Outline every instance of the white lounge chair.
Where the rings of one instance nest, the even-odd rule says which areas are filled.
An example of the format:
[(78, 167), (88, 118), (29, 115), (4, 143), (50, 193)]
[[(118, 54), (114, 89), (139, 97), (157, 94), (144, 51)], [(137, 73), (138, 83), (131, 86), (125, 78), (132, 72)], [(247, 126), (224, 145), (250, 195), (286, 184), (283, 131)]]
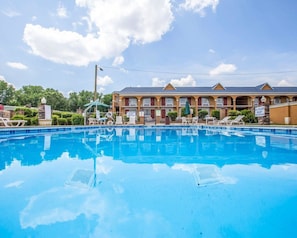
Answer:
[(239, 125), (243, 125), (246, 123), (242, 120), (244, 117), (244, 115), (240, 115), (235, 118), (236, 119), (230, 120), (229, 125), (233, 125), (238, 124)]
[(15, 127), (24, 126), (26, 122), (26, 120), (11, 120), (7, 118), (0, 117), (0, 126), (2, 125), (6, 127)]
[(107, 120), (107, 118), (105, 117), (101, 117), (100, 111), (96, 110), (96, 119), (99, 125), (100, 124), (105, 124)]
[(227, 125), (230, 121), (230, 116), (227, 116), (225, 117), (221, 120), (218, 121), (218, 124), (222, 124)]
[(131, 116), (130, 115), (129, 120), (127, 124), (134, 125), (136, 124), (136, 120), (135, 116)]
[(193, 117), (192, 120), (192, 124), (194, 124), (194, 125), (198, 124), (198, 120), (199, 122), (198, 117)]
[(182, 117), (181, 120), (182, 118), (182, 124), (184, 125), (188, 124), (188, 121), (186, 117)]
[(118, 125), (122, 125), (123, 124), (123, 120), (122, 116), (116, 116), (116, 119), (115, 124)]

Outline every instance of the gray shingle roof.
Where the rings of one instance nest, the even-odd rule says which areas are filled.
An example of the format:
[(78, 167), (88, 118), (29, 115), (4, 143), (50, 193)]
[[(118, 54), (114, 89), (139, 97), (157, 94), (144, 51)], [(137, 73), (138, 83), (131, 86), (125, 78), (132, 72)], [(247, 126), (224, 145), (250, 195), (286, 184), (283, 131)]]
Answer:
[(137, 95), (146, 94), (161, 94), (159, 95), (166, 94), (188, 94), (188, 95), (200, 93), (204, 94), (208, 93), (209, 94), (218, 94), (247, 93), (256, 94), (260, 93), (264, 94), (277, 93), (282, 93), (297, 94), (297, 87), (272, 87), (271, 86), (272, 90), (263, 90), (263, 86), (267, 84), (263, 84), (253, 87), (225, 87), (222, 90), (214, 89), (214, 87), (175, 87), (175, 90), (164, 90), (164, 87), (127, 87), (117, 92), (120, 94), (139, 94)]

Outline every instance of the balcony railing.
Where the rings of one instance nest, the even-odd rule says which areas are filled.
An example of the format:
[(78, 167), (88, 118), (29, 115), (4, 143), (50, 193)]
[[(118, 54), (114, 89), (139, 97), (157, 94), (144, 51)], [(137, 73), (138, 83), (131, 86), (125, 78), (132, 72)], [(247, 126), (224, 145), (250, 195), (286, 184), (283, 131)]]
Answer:
[(132, 107), (136, 107), (138, 105), (135, 103), (129, 103), (128, 107), (129, 106)]

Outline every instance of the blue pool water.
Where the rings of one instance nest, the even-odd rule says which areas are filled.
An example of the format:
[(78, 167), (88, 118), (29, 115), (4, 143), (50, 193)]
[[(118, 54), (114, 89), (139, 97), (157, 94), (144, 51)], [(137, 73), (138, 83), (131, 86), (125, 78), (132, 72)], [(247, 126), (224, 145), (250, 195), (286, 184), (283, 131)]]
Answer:
[(0, 136), (0, 237), (149, 237), (178, 237), (226, 237), (230, 238), (239, 237), (297, 237), (297, 136), (247, 131), (236, 131), (190, 127), (103, 127), (75, 131), (51, 132), (40, 133), (36, 135), (26, 133), (15, 136)]

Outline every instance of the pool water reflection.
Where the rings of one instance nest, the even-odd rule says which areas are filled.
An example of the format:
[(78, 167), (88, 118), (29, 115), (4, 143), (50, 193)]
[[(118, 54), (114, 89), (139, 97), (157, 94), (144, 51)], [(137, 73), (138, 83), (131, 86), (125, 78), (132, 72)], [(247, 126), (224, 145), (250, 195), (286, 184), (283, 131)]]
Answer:
[(196, 127), (173, 128), (111, 127), (72, 133), (50, 134), (26, 137), (0, 139), (0, 189), (1, 195), (0, 234), (4, 237), (231, 237), (296, 237), (297, 205), (297, 138), (292, 136), (270, 135), (212, 130), (200, 130)]

